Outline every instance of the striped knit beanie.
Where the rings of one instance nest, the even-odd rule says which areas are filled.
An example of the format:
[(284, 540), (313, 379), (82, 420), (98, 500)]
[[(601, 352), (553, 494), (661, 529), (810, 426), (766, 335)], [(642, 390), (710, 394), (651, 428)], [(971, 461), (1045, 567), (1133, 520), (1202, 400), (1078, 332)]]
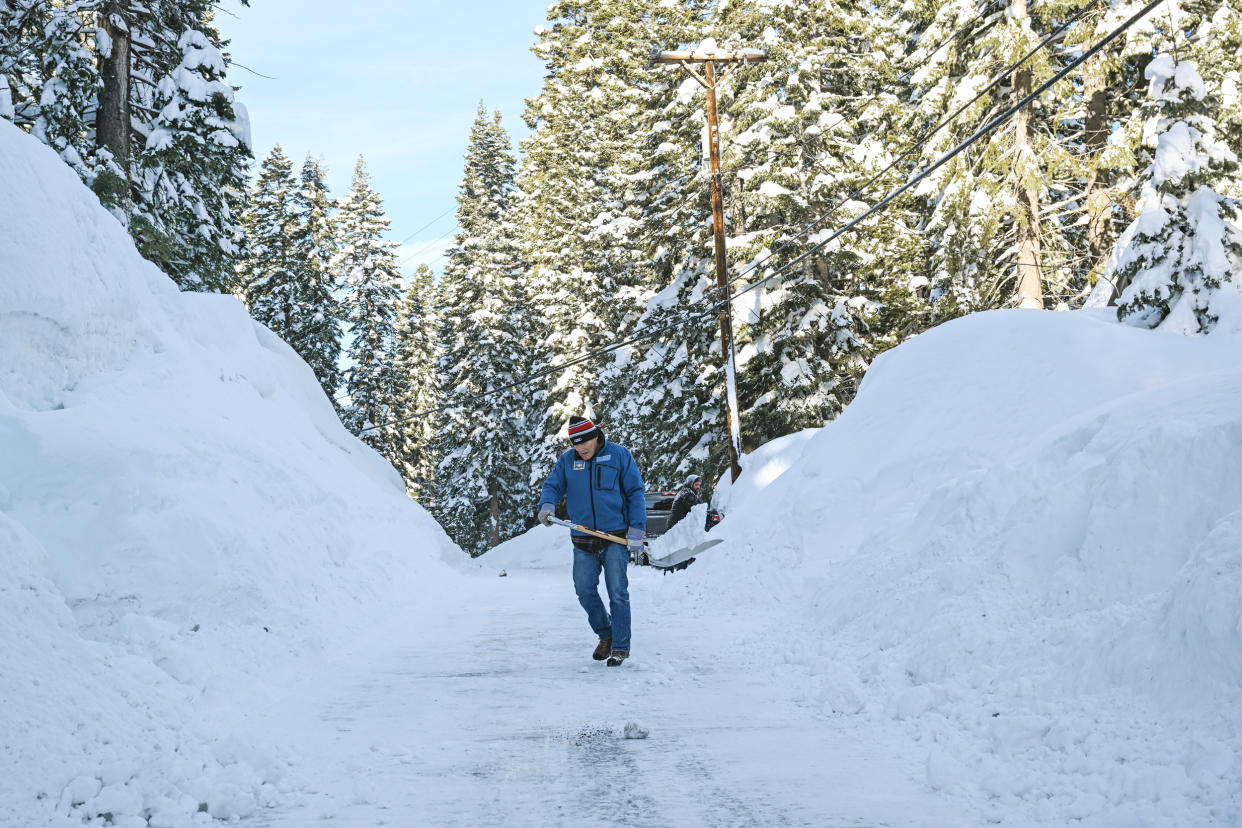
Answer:
[(572, 444), (576, 445), (598, 437), (602, 436), (602, 433), (590, 419), (579, 416), (572, 416), (569, 423), (568, 430), (569, 439)]

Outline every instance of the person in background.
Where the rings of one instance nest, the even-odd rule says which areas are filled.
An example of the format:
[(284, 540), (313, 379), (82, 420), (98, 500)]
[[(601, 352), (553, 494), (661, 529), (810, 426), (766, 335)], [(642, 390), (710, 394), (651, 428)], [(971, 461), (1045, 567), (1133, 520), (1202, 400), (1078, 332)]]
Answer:
[(696, 505), (700, 504), (700, 493), (702, 482), (700, 475), (691, 474), (686, 479), (678, 491), (671, 508), (666, 530), (670, 529), (685, 517), (692, 509)]
[[(599, 641), (593, 653), (594, 660), (606, 660), (607, 666), (618, 666), (629, 656), (631, 641), (631, 616), (627, 568), (632, 554), (642, 555), (646, 524), (645, 483), (630, 450), (618, 444), (606, 441), (603, 431), (588, 418), (574, 415), (569, 422), (568, 435), (572, 447), (559, 458), (541, 490), (538, 520), (548, 527), (556, 505), (564, 496), (571, 522), (607, 534), (626, 537), (626, 546), (571, 530), (571, 540), (574, 549), (573, 578), (576, 594)], [(610, 605), (606, 610), (598, 590), (602, 570)]]

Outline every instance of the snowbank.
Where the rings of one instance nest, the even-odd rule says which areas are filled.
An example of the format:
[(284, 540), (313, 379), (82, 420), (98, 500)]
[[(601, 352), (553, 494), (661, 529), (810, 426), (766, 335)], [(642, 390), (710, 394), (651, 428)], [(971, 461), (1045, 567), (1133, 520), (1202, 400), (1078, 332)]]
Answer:
[(748, 501), (796, 464), (806, 445), (822, 429), (810, 428), (768, 442), (739, 459), (744, 473), (736, 481), (732, 481), (729, 473), (724, 474), (716, 483), (711, 498), (712, 505), (727, 516), (736, 503), (740, 504)]
[(935, 329), (879, 358), (845, 415), (810, 439), (794, 466), (748, 498), (738, 498), (717, 530), (728, 543), (696, 564), (688, 591), (707, 604), (757, 606), (753, 637), (736, 645), (753, 650), (757, 666), (803, 683), (805, 701), (829, 716), (860, 715), (904, 722), (927, 751), (928, 784), (1005, 824), (1237, 824), (1242, 807), (1242, 475), (1242, 342), (1224, 337), (1190, 338), (1130, 329), (1104, 315), (1006, 311), (975, 315)]
[(271, 799), (281, 762), (256, 746), (220, 741), (210, 734), (227, 705), (259, 693), (300, 658), (345, 640), (386, 607), (441, 591), (458, 575), (444, 562), (461, 555), (425, 511), (408, 500), (392, 467), (344, 431), (306, 364), (229, 297), (178, 293), (172, 282), (138, 255), (125, 232), (50, 150), (0, 119), (0, 565), (7, 574), (0, 587), (0, 728), (6, 744), (0, 772), (0, 824), (26, 825), (108, 818), (119, 825), (180, 825), (246, 814)]
[(560, 527), (547, 527), (537, 525), (522, 534), (503, 543), (473, 560), (473, 567), (484, 571), (497, 573), (520, 569), (564, 569), (568, 572), (573, 560), (572, 550), (569, 539), (570, 530)]

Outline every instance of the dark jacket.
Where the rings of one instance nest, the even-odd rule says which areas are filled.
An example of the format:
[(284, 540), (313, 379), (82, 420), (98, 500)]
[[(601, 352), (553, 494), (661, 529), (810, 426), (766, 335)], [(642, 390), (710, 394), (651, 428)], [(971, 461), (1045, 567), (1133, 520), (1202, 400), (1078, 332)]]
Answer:
[[(628, 528), (646, 529), (645, 486), (640, 472), (629, 450), (615, 443), (605, 441), (589, 461), (582, 461), (572, 448), (562, 454), (542, 487), (540, 504), (556, 504), (564, 496), (571, 522), (606, 533), (624, 535)], [(571, 534), (578, 536), (583, 535), (575, 530)]]
[(672, 505), (666, 529), (670, 529), (686, 516), (694, 506), (699, 504), (700, 500), (699, 495), (692, 486), (687, 486), (679, 490)]

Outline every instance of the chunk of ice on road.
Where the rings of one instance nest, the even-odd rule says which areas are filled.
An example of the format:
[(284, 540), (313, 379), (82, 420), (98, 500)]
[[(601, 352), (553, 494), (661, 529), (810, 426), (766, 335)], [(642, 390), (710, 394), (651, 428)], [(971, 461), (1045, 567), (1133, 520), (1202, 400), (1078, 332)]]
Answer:
[(634, 722), (628, 722), (624, 729), (624, 739), (646, 739), (649, 735), (649, 730)]

